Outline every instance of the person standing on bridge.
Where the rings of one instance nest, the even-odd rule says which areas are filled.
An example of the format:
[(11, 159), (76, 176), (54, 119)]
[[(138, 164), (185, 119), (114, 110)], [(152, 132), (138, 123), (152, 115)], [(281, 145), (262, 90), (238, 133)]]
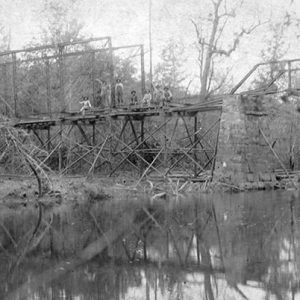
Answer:
[(82, 104), (82, 106), (80, 110), (80, 112), (81, 112), (84, 117), (85, 115), (86, 110), (90, 109), (91, 108), (92, 108), (91, 104), (88, 97), (86, 96), (84, 96), (83, 99), (83, 101), (80, 101), (80, 104)]
[(131, 91), (130, 105), (137, 105), (138, 103), (138, 99), (136, 93), (136, 91), (134, 90)]
[(120, 78), (116, 80), (115, 91), (115, 98), (117, 102), (118, 106), (119, 105), (123, 104), (123, 88), (124, 88)]
[(150, 107), (152, 99), (151, 92), (149, 89), (147, 90), (146, 91), (143, 98), (142, 103), (145, 107), (146, 106)]
[(105, 80), (102, 80), (101, 93), (101, 101), (102, 107), (106, 108), (107, 107), (110, 105), (109, 96), (110, 90), (109, 86)]
[(172, 94), (169, 88), (170, 87), (165, 86), (167, 87), (164, 87), (164, 101), (166, 106), (170, 106), (169, 105), (172, 100)]
[(162, 105), (164, 96), (164, 91), (163, 91), (161, 86), (158, 83), (154, 88), (154, 105), (158, 107), (161, 105)]

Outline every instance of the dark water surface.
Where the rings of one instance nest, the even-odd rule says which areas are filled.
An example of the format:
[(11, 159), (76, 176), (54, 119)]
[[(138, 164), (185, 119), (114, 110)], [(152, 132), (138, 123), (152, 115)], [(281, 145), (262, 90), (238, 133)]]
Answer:
[(64, 260), (62, 265), (59, 261), (37, 256), (22, 264), (10, 282), (6, 277), (7, 257), (0, 263), (1, 295), (9, 299), (72, 299), (76, 300), (99, 299), (148, 299), (226, 299), (300, 299), (299, 279), (300, 237), (300, 198), (291, 196), (293, 192), (285, 191), (257, 192), (237, 194), (190, 196), (186, 198), (163, 200), (151, 206), (135, 208), (134, 224), (116, 238), (110, 246), (92, 259), (83, 263), (74, 263), (74, 257)]

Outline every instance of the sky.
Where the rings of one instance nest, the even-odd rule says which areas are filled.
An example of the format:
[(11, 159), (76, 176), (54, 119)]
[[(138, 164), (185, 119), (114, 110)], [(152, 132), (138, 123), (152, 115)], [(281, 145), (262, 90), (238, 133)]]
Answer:
[[(149, 57), (149, 40), (148, 34), (149, 24), (149, 0), (82, 0), (74, 6), (72, 16), (85, 24), (83, 34), (88, 37), (111, 36), (113, 40), (113, 46), (132, 44), (144, 44)], [(180, 41), (185, 45), (186, 71), (192, 76), (196, 77), (199, 71), (196, 62), (197, 54), (195, 50), (195, 32), (190, 19), (197, 20), (198, 15), (207, 16), (209, 12), (210, 0), (152, 0), (152, 29), (153, 61), (155, 66), (159, 61), (159, 56), (162, 49), (171, 38)], [(40, 34), (41, 30), (40, 25), (44, 22), (37, 14), (44, 0), (0, 0), (0, 15), (6, 26), (11, 32), (11, 49), (17, 49), (22, 48)], [(224, 48), (229, 47), (232, 36), (237, 27), (248, 26), (257, 21), (258, 15), (262, 23), (268, 18), (273, 22), (280, 22), (287, 10), (300, 18), (300, 1), (281, 0), (244, 0), (244, 5), (242, 10), (238, 12), (235, 22), (229, 27), (227, 43), (225, 38)], [(259, 56), (261, 49), (265, 46), (264, 42), (268, 37), (265, 26), (261, 26), (249, 37), (243, 39), (238, 50), (232, 56), (229, 62), (233, 67), (237, 66), (245, 72), (261, 60)], [(286, 57), (297, 57), (298, 41), (295, 41), (295, 30), (286, 33), (287, 42), (292, 43)], [(227, 0), (228, 6), (239, 0)], [(149, 59), (146, 55), (146, 68), (149, 64)]]

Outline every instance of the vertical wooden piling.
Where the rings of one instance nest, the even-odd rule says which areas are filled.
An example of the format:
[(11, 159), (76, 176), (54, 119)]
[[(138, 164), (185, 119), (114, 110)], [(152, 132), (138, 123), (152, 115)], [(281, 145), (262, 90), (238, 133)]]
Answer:
[(144, 47), (142, 44), (140, 47), (141, 63), (141, 94), (142, 98), (145, 91), (145, 74), (144, 57)]
[(47, 113), (51, 119), (52, 116), (51, 101), (50, 81), (50, 68), (49, 59), (46, 59), (45, 64), (46, 82), (46, 88), (47, 106)]
[(50, 144), (51, 136), (51, 126), (48, 126), (47, 129), (47, 150), (50, 154), (51, 148), (51, 142)]
[[(194, 117), (194, 150), (193, 157), (194, 155), (194, 160), (197, 161), (197, 151), (196, 153), (197, 147), (197, 132), (198, 128), (197, 123), (198, 122), (197, 113)], [(194, 175), (196, 178), (198, 173), (197, 170), (197, 165), (198, 164), (194, 163)]]
[(111, 101), (110, 105), (111, 107), (115, 107), (115, 90), (114, 73), (113, 55), (112, 42), (110, 37), (108, 38), (109, 54), (109, 69), (110, 77), (111, 95)]
[(59, 141), (58, 155), (58, 159), (59, 167), (58, 165), (59, 170), (59, 174), (61, 174), (62, 168), (62, 147), (63, 139), (62, 135), (63, 125), (61, 121), (60, 123), (60, 124)]
[[(143, 173), (144, 165), (144, 161), (143, 163), (142, 157), (144, 157), (144, 154), (143, 149), (145, 148), (144, 141), (144, 116), (141, 120), (140, 129), (140, 133), (141, 131), (140, 135), (141, 143), (140, 141), (141, 146), (140, 144), (140, 149), (137, 149), (138, 152), (140, 153), (141, 157), (139, 160), (139, 165), (140, 175), (144, 174)], [(139, 152), (139, 150), (143, 150), (141, 151)]]
[(95, 52), (92, 52), (91, 55), (91, 61), (92, 67), (91, 65), (92, 69), (91, 73), (92, 89), (92, 99), (93, 107), (97, 106), (96, 105), (96, 94), (95, 77)]
[(63, 54), (64, 46), (60, 45), (59, 48), (59, 77), (60, 93), (60, 97), (59, 95), (60, 100), (60, 104), (61, 112), (64, 112), (66, 108), (65, 101), (65, 88), (64, 83), (65, 85), (64, 78), (64, 59)]
[(165, 125), (164, 126), (164, 166), (165, 170), (167, 169), (168, 165), (168, 145), (167, 128), (167, 115), (165, 111), (163, 114), (163, 121)]
[(12, 90), (14, 102), (14, 117), (16, 118), (18, 117), (17, 104), (18, 99), (17, 94), (17, 67), (16, 54), (14, 51), (12, 54)]
[(6, 102), (5, 107), (5, 115), (8, 116), (9, 114), (9, 108), (7, 104), (8, 102), (8, 90), (7, 86), (8, 88), (7, 71), (7, 64), (3, 64), (2, 67), (2, 74), (3, 82), (4, 98)]

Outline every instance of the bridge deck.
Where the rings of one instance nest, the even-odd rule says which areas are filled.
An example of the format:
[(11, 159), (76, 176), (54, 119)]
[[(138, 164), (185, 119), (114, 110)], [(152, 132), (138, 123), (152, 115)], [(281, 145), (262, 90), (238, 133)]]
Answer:
[(137, 107), (126, 107), (111, 109), (93, 109), (86, 112), (85, 115), (77, 111), (66, 112), (64, 113), (54, 114), (51, 116), (46, 116), (38, 115), (17, 119), (13, 122), (13, 126), (18, 127), (24, 127), (28, 128), (33, 127), (45, 127), (58, 125), (62, 123), (67, 124), (71, 124), (75, 122), (84, 122), (91, 123), (109, 118), (116, 118), (129, 116), (133, 119), (142, 119), (146, 117), (152, 117), (159, 116), (163, 114), (170, 116), (179, 114), (182, 115), (192, 115), (201, 112), (220, 110), (222, 109), (222, 102), (220, 100), (212, 102), (192, 105), (190, 104), (174, 104), (169, 107), (160, 107), (158, 108), (154, 106), (146, 107), (139, 106)]

